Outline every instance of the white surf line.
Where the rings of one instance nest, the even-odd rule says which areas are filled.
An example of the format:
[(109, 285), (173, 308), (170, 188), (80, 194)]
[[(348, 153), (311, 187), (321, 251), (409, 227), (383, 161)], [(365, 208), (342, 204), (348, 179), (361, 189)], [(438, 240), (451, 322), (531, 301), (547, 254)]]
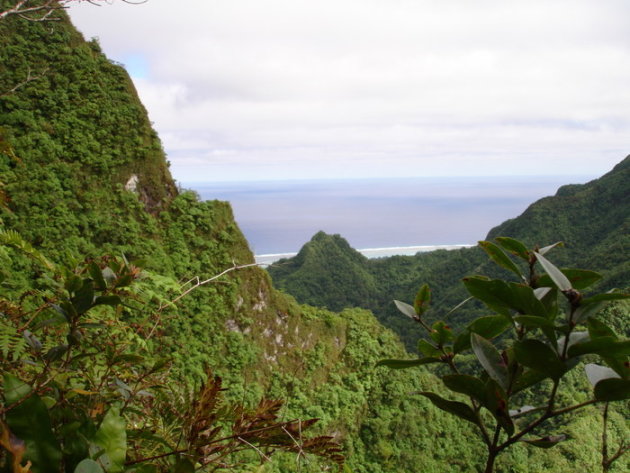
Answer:
[[(360, 249), (356, 250), (368, 258), (373, 257), (379, 257), (374, 255), (374, 253), (383, 253), (380, 257), (390, 256), (401, 254), (411, 255), (420, 252), (425, 252), (443, 249), (448, 250), (472, 247), (474, 244), (452, 244), (450, 245), (430, 245), (408, 246)], [(255, 255), (255, 259), (257, 263), (270, 264), (283, 258), (289, 258), (297, 255), (297, 252), (292, 252), (288, 253), (279, 253)]]

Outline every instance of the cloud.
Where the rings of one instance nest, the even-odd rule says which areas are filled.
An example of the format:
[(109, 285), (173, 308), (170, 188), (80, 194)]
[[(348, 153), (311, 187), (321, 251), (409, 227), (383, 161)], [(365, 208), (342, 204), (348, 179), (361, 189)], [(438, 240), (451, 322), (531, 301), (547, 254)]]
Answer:
[(107, 55), (120, 62), (141, 58), (142, 72), (133, 79), (165, 144), (176, 178), (194, 180), (206, 172), (217, 180), (305, 177), (521, 173), (532, 174), (602, 174), (628, 153), (630, 90), (630, 35), (627, 25), (630, 9), (627, 1), (532, 1), (322, 0), (317, 2), (301, 0), (189, 0), (182, 2), (152, 0), (138, 7), (119, 2), (99, 9), (83, 3), (70, 9), (73, 20), (88, 37), (98, 36)]

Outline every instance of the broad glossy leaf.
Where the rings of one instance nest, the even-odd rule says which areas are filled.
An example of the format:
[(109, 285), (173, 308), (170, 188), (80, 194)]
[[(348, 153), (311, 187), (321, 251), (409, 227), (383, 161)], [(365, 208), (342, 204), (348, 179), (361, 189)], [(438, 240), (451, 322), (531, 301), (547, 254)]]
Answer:
[(566, 440), (568, 438), (567, 435), (561, 434), (563, 435), (548, 436), (537, 439), (526, 439), (521, 441), (536, 447), (546, 449), (551, 448), (555, 446), (559, 443)]
[[(570, 282), (573, 288), (579, 290), (586, 289), (602, 278), (601, 274), (593, 271), (587, 270), (568, 268), (561, 268), (560, 270)], [(537, 282), (539, 286), (550, 286), (554, 283), (548, 274), (540, 276)]]
[(530, 369), (523, 372), (516, 380), (512, 388), (512, 394), (515, 394), (543, 381), (547, 377), (544, 373), (534, 370)]
[(568, 354), (570, 357), (574, 357), (586, 354), (597, 354), (603, 356), (617, 358), (617, 357), (630, 356), (630, 340), (617, 340), (613, 337), (608, 336), (604, 337), (601, 337), (572, 345), (568, 350)]
[(94, 291), (93, 287), (92, 280), (88, 279), (84, 279), (82, 287), (79, 290), (75, 292), (75, 296), (71, 300), (72, 304), (76, 310), (77, 314), (82, 314), (88, 311), (92, 307), (94, 300)]
[(107, 285), (104, 277), (100, 267), (95, 263), (91, 262), (88, 267), (89, 274), (94, 281), (94, 283), (97, 289), (103, 291), (107, 289)]
[(436, 348), (430, 343), (427, 340), (421, 339), (418, 342), (418, 351), (426, 357), (435, 357), (439, 358), (442, 354), (442, 352)]
[(537, 252), (542, 255), (543, 255), (550, 251), (551, 250), (557, 247), (562, 247), (564, 246), (564, 242), (563, 244), (562, 240), (551, 245), (546, 246), (542, 248)]
[(470, 406), (461, 402), (452, 401), (445, 399), (434, 393), (430, 392), (420, 392), (416, 393), (426, 397), (437, 407), (445, 411), (455, 415), (476, 425), (479, 425), (478, 418)]
[(513, 418), (518, 418), (527, 414), (533, 412), (540, 410), (545, 409), (545, 407), (536, 407), (528, 405), (525, 405), (520, 408), (514, 409), (509, 410), (509, 415)]
[(482, 404), (485, 403), (486, 392), (485, 385), (481, 379), (469, 375), (457, 374), (447, 375), (442, 377), (442, 380), (447, 387), (452, 391), (467, 395), (471, 397)]
[(602, 401), (618, 401), (628, 399), (630, 399), (630, 380), (627, 380), (619, 378), (608, 378), (610, 379), (605, 379), (597, 383), (595, 387), (595, 399)]
[(572, 289), (571, 283), (568, 279), (558, 268), (545, 258), (543, 257), (541, 253), (535, 253), (537, 260), (541, 265), (545, 271), (558, 288), (562, 291), (566, 291)]
[(94, 461), (90, 459), (84, 459), (75, 467), (74, 473), (104, 473), (100, 465)]
[(432, 330), (430, 334), (431, 338), (437, 343), (441, 345), (454, 339), (454, 336), (452, 330), (445, 322), (441, 321), (437, 321), (431, 326)]
[(477, 358), (490, 377), (497, 381), (497, 382), (503, 389), (507, 390), (509, 379), (506, 365), (500, 354), (491, 342), (480, 336), (472, 332), (471, 337), (471, 346)]
[(509, 413), (508, 400), (505, 392), (494, 379), (489, 379), (485, 386), (485, 401), (483, 402), (484, 406), (494, 417), (502, 428), (511, 436), (514, 432), (514, 425), (511, 417)]
[(114, 307), (122, 304), (122, 301), (120, 297), (116, 295), (110, 295), (106, 296), (100, 296), (96, 297), (94, 301), (94, 305), (107, 305), (112, 306)]
[(538, 340), (528, 339), (517, 342), (514, 346), (514, 352), (518, 362), (527, 367), (542, 373), (554, 379), (558, 379), (567, 371), (567, 367), (558, 356), (555, 350), (548, 345)]
[(588, 379), (592, 386), (594, 386), (601, 381), (605, 379), (616, 378), (621, 378), (615, 371), (608, 367), (590, 363), (591, 364), (586, 364), (584, 368)]
[(470, 277), (462, 279), (466, 288), (471, 295), (485, 303), (488, 307), (494, 311), (504, 315), (509, 316), (510, 303), (505, 301), (511, 301), (512, 297), (511, 290), (506, 282), (499, 280), (491, 280), (487, 278), (478, 276)]
[(120, 415), (118, 407), (111, 407), (105, 416), (93, 440), (94, 444), (104, 450), (104, 458), (99, 458), (99, 462), (108, 462), (110, 465), (106, 467), (107, 473), (118, 473), (123, 471), (126, 455), (126, 425), (125, 421)]
[(441, 362), (440, 358), (428, 357), (423, 358), (410, 360), (405, 360), (387, 359), (379, 361), (376, 366), (385, 366), (394, 369), (404, 369), (408, 368), (432, 363)]
[(455, 353), (459, 353), (462, 351), (471, 347), (470, 340), (470, 333), (476, 333), (487, 339), (491, 339), (503, 333), (512, 326), (512, 322), (508, 317), (501, 315), (497, 315), (495, 316), (486, 316), (475, 319), (466, 329), (466, 331), (457, 336), (454, 346)]
[(511, 307), (519, 312), (523, 315), (532, 315), (542, 317), (548, 317), (548, 313), (543, 303), (539, 299), (532, 288), (525, 284), (510, 283), (509, 286), (512, 293), (512, 302)]
[[(588, 332), (581, 331), (577, 332), (575, 331), (570, 333), (567, 345), (567, 350), (571, 348), (573, 345), (587, 341), (590, 339)], [(565, 341), (567, 337), (563, 336), (558, 339), (557, 343), (558, 351), (562, 353), (565, 349)]]
[(516, 274), (519, 278), (524, 279), (524, 277), (521, 271), (515, 263), (511, 260), (509, 256), (505, 254), (501, 248), (493, 243), (488, 241), (479, 241), (478, 244), (488, 255), (494, 262), (503, 268)]
[(174, 468), (174, 473), (195, 473), (195, 468), (194, 466), (189, 459), (181, 457), (177, 461)]
[(519, 257), (526, 261), (529, 261), (529, 252), (527, 248), (524, 244), (517, 240), (509, 237), (498, 237), (494, 239), (499, 243), (499, 245), (503, 248), (514, 255)]
[(546, 318), (527, 315), (522, 316), (515, 316), (514, 320), (521, 325), (529, 329), (536, 328), (540, 329), (545, 335), (550, 342), (557, 348), (556, 343), (557, 343), (556, 338), (555, 327), (553, 322)]
[(622, 300), (630, 298), (630, 294), (626, 293), (614, 292), (606, 292), (608, 293), (599, 294), (582, 300), (582, 305), (586, 305), (595, 303), (600, 302), (609, 301)]
[(587, 326), (589, 334), (591, 339), (595, 339), (601, 337), (612, 337), (616, 340), (618, 338), (614, 330), (601, 321), (590, 316), (587, 321)]
[(399, 311), (405, 315), (413, 319), (415, 319), (417, 315), (414, 309), (411, 305), (404, 302), (398, 300), (394, 300), (394, 302)]
[(32, 462), (32, 472), (37, 473), (58, 473), (62, 456), (60, 446), (53, 433), (47, 407), (38, 395), (31, 393), (31, 388), (13, 375), (6, 373), (4, 377), (4, 394), (6, 406), (10, 406), (25, 398), (20, 404), (8, 410), (6, 414), (6, 421), (11, 432), (17, 437), (25, 442), (25, 449), (24, 459)]
[(429, 287), (426, 283), (420, 287), (417, 293), (414, 300), (414, 307), (415, 313), (419, 316), (423, 315), (428, 309), (431, 299), (431, 292)]

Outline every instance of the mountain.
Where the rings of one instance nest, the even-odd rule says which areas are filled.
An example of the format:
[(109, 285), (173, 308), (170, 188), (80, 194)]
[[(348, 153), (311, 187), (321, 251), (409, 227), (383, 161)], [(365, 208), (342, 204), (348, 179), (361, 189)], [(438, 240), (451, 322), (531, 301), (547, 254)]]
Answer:
[[(226, 202), (200, 200), (195, 193), (177, 188), (161, 145), (125, 69), (105, 58), (96, 40), (86, 42), (61, 12), (59, 21), (33, 22), (16, 16), (0, 19), (0, 316), (1, 424), (0, 471), (9, 471), (10, 455), (21, 455), (21, 443), (7, 440), (7, 426), (47, 446), (48, 455), (64, 450), (64, 471), (72, 472), (78, 461), (91, 455), (110, 471), (191, 471), (196, 467), (177, 448), (185, 438), (212, 435), (194, 392), (208, 393), (209, 369), (222, 377), (227, 402), (242, 402), (264, 422), (260, 398), (287, 400), (280, 413), (282, 419), (320, 418), (314, 434), (329, 434), (342, 443), (350, 468), (357, 473), (413, 472), (471, 472), (484, 452), (472, 439), (471, 429), (410, 392), (443, 389), (430, 372), (422, 370), (399, 372), (376, 367), (377, 360), (407, 356), (397, 336), (362, 309), (347, 309), (337, 313), (302, 305), (274, 288), (268, 274), (253, 265), (253, 256)], [(393, 259), (378, 272), (339, 237), (319, 234), (297, 263), (321, 295), (329, 293), (349, 304), (356, 299), (378, 303), (388, 270), (391, 284), (408, 300), (416, 283), (416, 259)], [(530, 446), (520, 445), (502, 459), (504, 467), (528, 473), (594, 469), (597, 461), (583, 445), (595, 445), (599, 437), (581, 424), (570, 425), (576, 442), (533, 456)], [(312, 472), (328, 468), (313, 460), (295, 465), (303, 451), (294, 451), (258, 468), (260, 450), (245, 452), (233, 471)], [(477, 260), (476, 249), (465, 252), (437, 252), (420, 258), (436, 282), (445, 281)], [(59, 464), (34, 459), (33, 472), (62, 470)], [(321, 261), (339, 262), (335, 278), (316, 279), (326, 268)], [(164, 375), (146, 389), (136, 386), (165, 366)], [(70, 357), (73, 347), (93, 343), (77, 359)], [(137, 455), (154, 456), (156, 460), (136, 468)], [(110, 291), (105, 298), (94, 297), (94, 289)], [(12, 395), (33, 388), (14, 404)], [(26, 443), (26, 455), (37, 448)], [(103, 471), (92, 463), (87, 471)]]
[[(170, 370), (161, 387), (175, 401), (185, 399), (207, 379), (208, 368), (222, 377), (226, 399), (253, 407), (263, 397), (288, 400), (281, 414), (286, 419), (320, 418), (315, 434), (330, 433), (343, 444), (350, 465), (358, 472), (409, 471), (419, 466), (427, 471), (468, 471), (474, 466), (476, 448), (468, 446), (470, 434), (450, 417), (442, 422), (458, 441), (427, 457), (418, 446), (430, 444), (435, 428), (423, 420), (439, 414), (428, 402), (408, 399), (406, 394), (436, 382), (428, 372), (402, 374), (375, 367), (378, 359), (404, 356), (401, 342), (364, 310), (348, 310), (338, 314), (301, 305), (273, 288), (267, 272), (253, 266), (253, 256), (226, 202), (200, 200), (194, 192), (179, 189), (171, 176), (162, 146), (125, 70), (105, 57), (96, 40), (86, 42), (62, 13), (59, 21), (33, 22), (14, 16), (0, 21), (0, 261), (0, 370), (31, 381), (30, 366), (37, 366), (42, 343), (30, 338), (32, 351), (21, 334), (34, 319), (38, 324), (33, 329), (57, 340), (55, 331), (45, 331), (60, 313), (69, 318), (68, 309), (53, 310), (54, 295), (67, 289), (71, 295), (82, 265), (122, 258), (145, 269), (129, 294), (131, 304), (120, 308), (108, 326), (123, 323), (121, 337), (150, 354), (149, 367), (166, 358)], [(71, 442), (62, 436), (66, 424), (103, 421), (105, 403), (74, 423), (68, 421), (69, 410), (59, 411), (72, 396), (97, 396), (86, 379), (78, 377), (68, 389), (53, 376), (56, 391), (49, 391), (51, 421), (59, 441)], [(162, 413), (155, 407), (145, 415), (162, 416), (152, 428), (126, 430), (137, 451), (163, 452), (168, 440), (179, 442), (176, 431), (167, 429), (175, 412)], [(91, 325), (104, 326), (91, 321), (56, 342), (43, 342), (51, 364), (60, 353), (69, 353), (68, 344), (87, 339)], [(134, 386), (123, 383), (132, 374), (126, 366), (108, 388), (107, 405), (126, 404)], [(295, 472), (295, 454), (279, 456), (265, 472)], [(94, 328), (97, 346), (107, 354), (116, 338), (112, 333), (98, 339), (101, 328)], [(102, 375), (103, 371), (89, 363), (92, 353), (70, 373), (75, 377), (85, 366)], [(227, 270), (227, 274), (180, 297), (194, 282), (210, 279)], [(313, 460), (300, 466), (302, 472), (320, 471), (319, 463)], [(8, 458), (3, 446), (0, 450), (0, 471), (6, 471)], [(456, 466), (439, 469), (455, 456), (462, 459)], [(62, 270), (52, 274), (43, 257)], [(124, 363), (138, 359), (138, 353), (125, 354)], [(87, 450), (66, 466), (71, 471)], [(258, 463), (258, 454), (252, 455), (246, 464)], [(67, 303), (81, 304), (78, 294)], [(34, 471), (43, 471), (41, 461)]]
[[(299, 301), (327, 308), (360, 307), (371, 310), (383, 324), (398, 333), (410, 351), (414, 352), (419, 334), (414, 324), (399, 313), (391, 301), (396, 300), (411, 301), (419, 287), (426, 282), (432, 287), (435, 304), (433, 314), (440, 318), (469, 296), (460, 281), (463, 277), (473, 274), (484, 274), (495, 277), (509, 273), (488, 262), (484, 252), (477, 248), (419, 253), (414, 256), (397, 256), (370, 260), (363, 258), (340, 235), (326, 236), (320, 232), (304, 246), (296, 257), (279, 261), (268, 269), (277, 287), (295, 296)], [(561, 187), (554, 196), (541, 199), (528, 207), (523, 214), (496, 227), (488, 233), (486, 240), (492, 240), (498, 236), (507, 236), (521, 240), (532, 247), (537, 244), (543, 246), (559, 241), (564, 241), (564, 248), (555, 250), (551, 257), (556, 264), (595, 270), (605, 275), (598, 287), (605, 289), (616, 287), (625, 288), (630, 284), (630, 262), (627, 257), (630, 252), (630, 155), (602, 177), (581, 185), (569, 185)], [(449, 315), (449, 320), (456, 325), (463, 325), (475, 315), (481, 314), (483, 307), (469, 304)]]

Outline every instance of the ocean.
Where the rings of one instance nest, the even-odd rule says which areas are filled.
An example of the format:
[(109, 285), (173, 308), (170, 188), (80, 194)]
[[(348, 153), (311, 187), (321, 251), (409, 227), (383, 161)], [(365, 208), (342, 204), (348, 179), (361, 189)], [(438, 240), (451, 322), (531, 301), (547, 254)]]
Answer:
[(474, 245), (479, 239), (484, 239), (489, 230), (507, 219), (518, 216), (533, 202), (545, 196), (553, 195), (560, 185), (587, 182), (588, 177), (545, 176), (511, 177), (367, 179), (359, 180), (317, 180), (183, 183), (183, 188), (195, 190), (203, 200), (217, 199), (230, 201), (237, 222), (259, 260), (272, 261), (280, 257), (294, 254), (318, 231), (341, 235), (348, 240), (351, 246), (361, 250), (369, 257), (378, 257), (396, 254), (410, 254), (428, 249)]

